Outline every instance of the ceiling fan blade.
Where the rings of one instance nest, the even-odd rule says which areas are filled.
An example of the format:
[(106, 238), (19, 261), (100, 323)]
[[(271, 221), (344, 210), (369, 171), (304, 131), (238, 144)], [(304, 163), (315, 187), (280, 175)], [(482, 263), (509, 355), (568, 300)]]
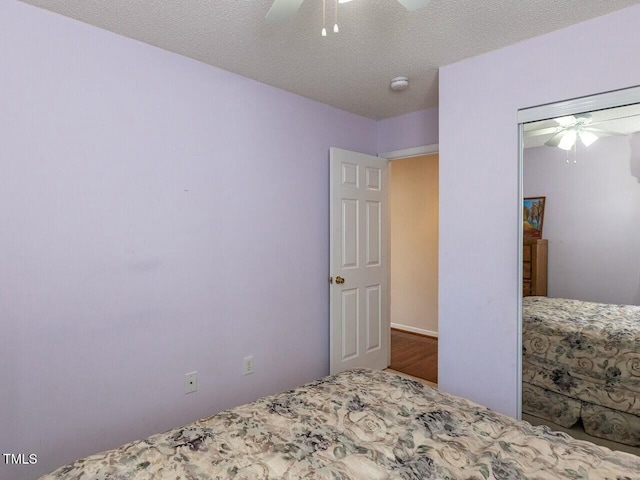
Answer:
[(630, 114), (632, 115), (618, 116), (617, 116), (613, 118), (609, 118), (601, 119), (591, 123), (590, 126), (593, 126), (609, 122), (618, 122), (624, 120), (634, 119), (635, 118), (640, 117), (640, 114)]
[(588, 125), (589, 130), (595, 127), (601, 132), (605, 132), (611, 135), (627, 135), (640, 131), (640, 114), (633, 114), (624, 116), (599, 120), (595, 121)]
[(577, 121), (576, 117), (575, 117), (571, 115), (570, 116), (566, 116), (553, 119), (555, 121), (562, 127), (566, 127), (574, 125)]
[(399, 3), (403, 5), (406, 9), (410, 11), (414, 11), (425, 7), (429, 4), (431, 0), (398, 0)]
[(546, 142), (545, 143), (546, 146), (554, 147), (558, 147), (559, 144), (563, 137), (566, 133), (566, 131), (561, 131), (553, 137)]
[(292, 16), (296, 13), (303, 1), (304, 0), (275, 0), (268, 12), (265, 18), (270, 22), (276, 22), (287, 18)]
[(558, 127), (547, 127), (549, 128), (544, 128), (540, 129), (525, 131), (523, 133), (524, 138), (528, 138), (532, 137), (548, 135), (553, 134), (558, 132)]
[(584, 131), (591, 132), (597, 135), (598, 136), (624, 136), (629, 134), (607, 130), (606, 130), (598, 128), (589, 127), (583, 129)]

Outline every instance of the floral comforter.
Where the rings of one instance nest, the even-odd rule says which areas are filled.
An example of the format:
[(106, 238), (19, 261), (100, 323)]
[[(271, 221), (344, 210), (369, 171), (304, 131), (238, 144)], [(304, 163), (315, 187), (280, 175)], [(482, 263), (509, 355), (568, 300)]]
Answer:
[(524, 297), (523, 305), (523, 411), (569, 427), (581, 417), (587, 431), (592, 434), (630, 445), (640, 445), (640, 307), (636, 306), (603, 304), (576, 300), (541, 297)]
[[(523, 302), (523, 340), (524, 356), (532, 363), (547, 366), (554, 366), (570, 372), (573, 377), (583, 379), (612, 388), (620, 387), (640, 393), (640, 306), (602, 304), (576, 300), (541, 297), (524, 297)], [(558, 371), (556, 383), (571, 382)]]
[(319, 380), (291, 391), (267, 397), (146, 439), (76, 461), (55, 471), (42, 479), (246, 479), (250, 478), (319, 479), (497, 479), (602, 479), (619, 480), (640, 479), (640, 458), (572, 439), (567, 435), (513, 420), (460, 398), (445, 394), (407, 378), (379, 371), (353, 370)]

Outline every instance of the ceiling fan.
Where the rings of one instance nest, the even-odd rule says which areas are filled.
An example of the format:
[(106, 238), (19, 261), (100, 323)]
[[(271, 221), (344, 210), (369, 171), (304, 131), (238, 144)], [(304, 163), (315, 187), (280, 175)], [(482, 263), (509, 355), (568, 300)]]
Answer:
[(593, 118), (589, 112), (577, 115), (565, 116), (554, 119), (558, 126), (556, 128), (558, 132), (551, 138), (545, 142), (545, 146), (557, 147), (567, 151), (574, 147), (578, 138), (587, 147), (596, 141), (600, 136), (614, 134), (612, 132), (592, 127)]
[[(274, 0), (272, 5), (266, 16), (266, 19), (271, 22), (276, 22), (287, 18), (295, 14), (304, 0)], [(396, 0), (408, 10), (411, 11), (417, 10), (426, 6), (430, 3), (430, 0)], [(352, 0), (338, 0), (339, 3), (346, 3)]]
[(620, 133), (595, 127), (603, 122), (594, 122), (591, 113), (582, 113), (580, 114), (565, 116), (553, 119), (557, 126), (545, 128), (525, 132), (525, 136), (529, 137), (554, 134), (543, 144), (547, 146), (556, 147), (568, 151), (574, 147), (579, 139), (584, 146), (588, 147), (603, 136), (619, 135)]

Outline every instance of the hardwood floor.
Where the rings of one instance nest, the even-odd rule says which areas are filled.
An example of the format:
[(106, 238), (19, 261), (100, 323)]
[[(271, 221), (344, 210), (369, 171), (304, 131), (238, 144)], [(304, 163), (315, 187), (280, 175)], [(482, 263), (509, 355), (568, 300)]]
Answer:
[(401, 372), (430, 381), (437, 384), (438, 362), (438, 342), (437, 338), (429, 337), (393, 329), (391, 329), (391, 364), (389, 368)]

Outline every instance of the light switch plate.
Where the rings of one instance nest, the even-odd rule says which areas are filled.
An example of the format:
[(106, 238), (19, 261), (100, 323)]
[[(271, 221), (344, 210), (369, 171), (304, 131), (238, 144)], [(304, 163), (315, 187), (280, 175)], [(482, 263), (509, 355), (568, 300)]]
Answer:
[(243, 358), (243, 371), (244, 375), (254, 374), (254, 361), (253, 356), (248, 356)]

